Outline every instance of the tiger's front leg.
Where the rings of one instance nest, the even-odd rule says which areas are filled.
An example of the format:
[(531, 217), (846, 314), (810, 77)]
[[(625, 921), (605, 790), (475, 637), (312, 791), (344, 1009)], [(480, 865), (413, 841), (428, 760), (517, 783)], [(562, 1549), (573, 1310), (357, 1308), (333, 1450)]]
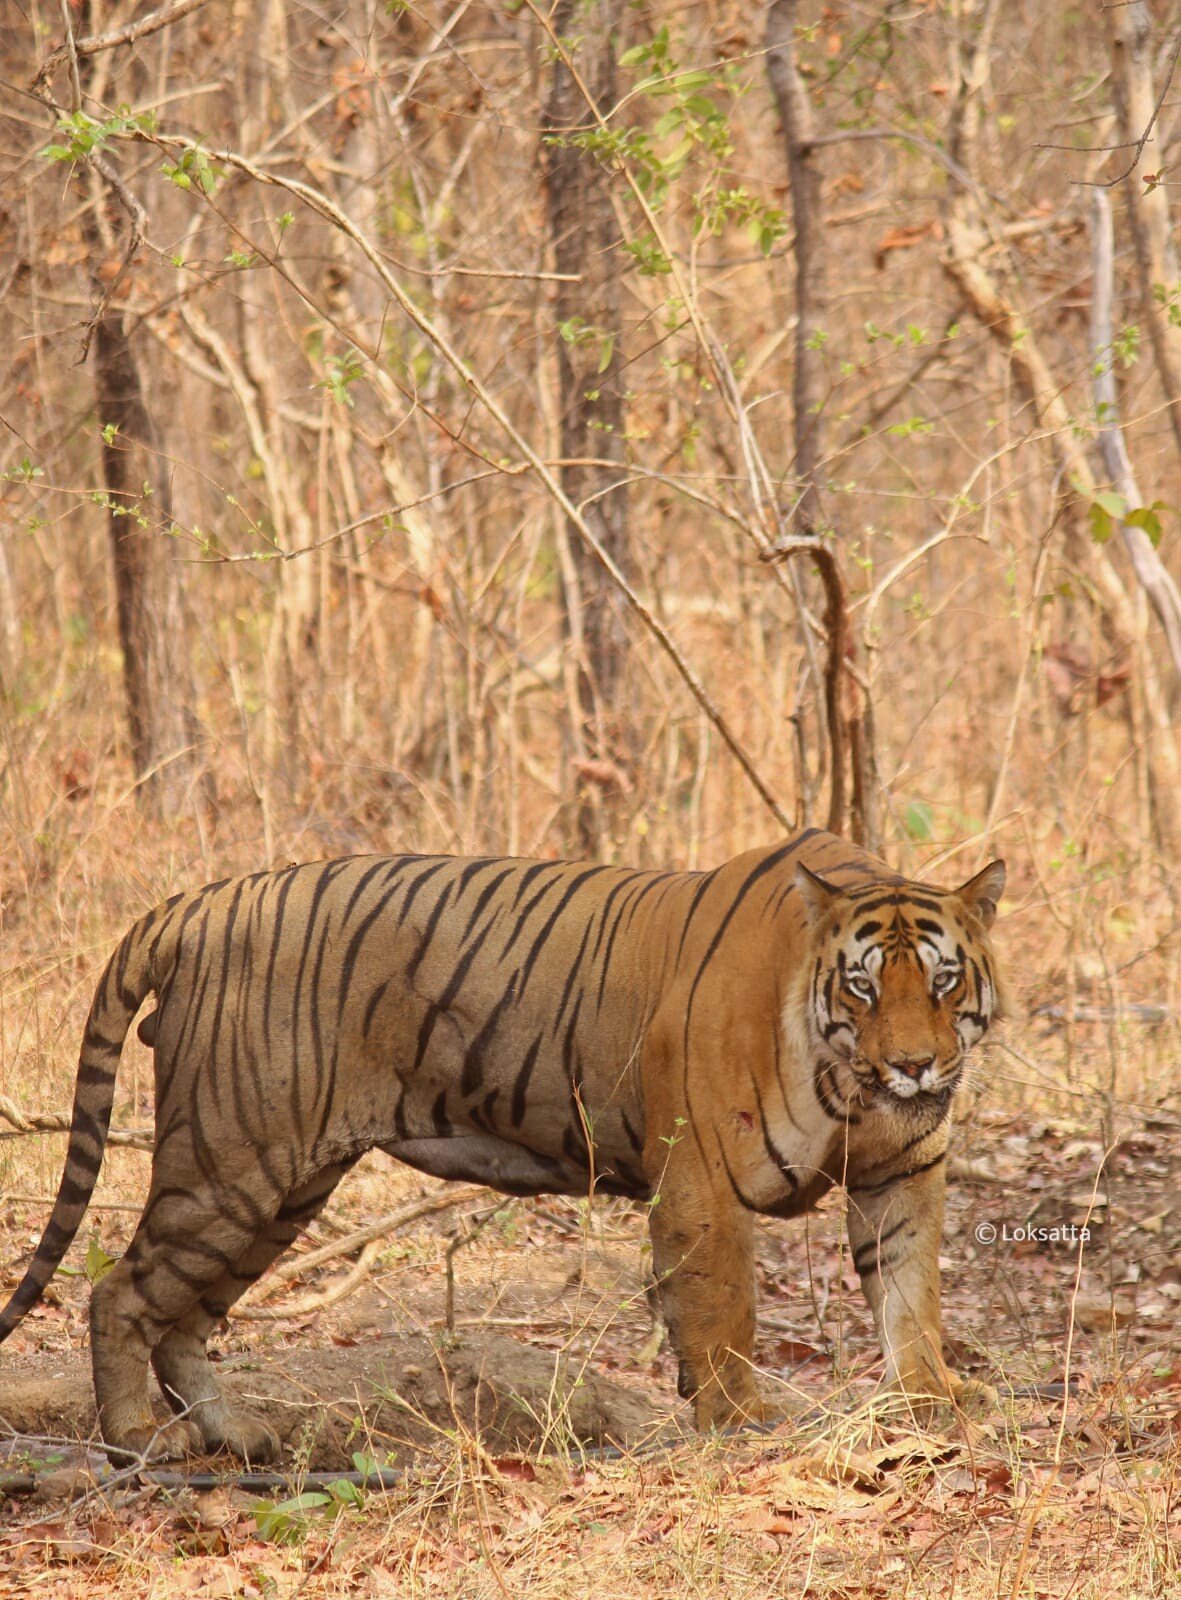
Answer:
[(961, 1379), (948, 1368), (942, 1356), (939, 1261), (944, 1216), (945, 1170), (942, 1160), (937, 1165), (884, 1186), (848, 1190), (847, 1228), (853, 1261), (871, 1309), (887, 1368), (887, 1382), (906, 1395), (920, 1418), (929, 1417), (937, 1402), (995, 1402), (995, 1395), (987, 1385)]
[(678, 1391), (683, 1398), (693, 1400), (695, 1424), (702, 1430), (748, 1420), (763, 1420), (769, 1413), (757, 1393), (752, 1370), (755, 1317), (753, 1219), (730, 1192), (719, 1193), (689, 1140), (670, 1151), (663, 1146), (649, 1153), (655, 1170), (655, 1197), (649, 1216), (654, 1268), (670, 1339), (679, 1361)]

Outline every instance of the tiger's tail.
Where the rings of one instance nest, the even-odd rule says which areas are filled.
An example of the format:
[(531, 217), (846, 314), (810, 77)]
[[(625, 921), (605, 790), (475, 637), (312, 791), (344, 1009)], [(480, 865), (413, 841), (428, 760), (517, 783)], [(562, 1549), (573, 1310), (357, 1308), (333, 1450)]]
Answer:
[(0, 1344), (7, 1338), (41, 1297), (79, 1229), (95, 1188), (109, 1131), (118, 1068), (124, 1039), (143, 1000), (157, 988), (161, 914), (172, 906), (173, 901), (146, 915), (129, 930), (113, 953), (98, 984), (83, 1033), (65, 1165), (53, 1209), (25, 1275), (0, 1313)]

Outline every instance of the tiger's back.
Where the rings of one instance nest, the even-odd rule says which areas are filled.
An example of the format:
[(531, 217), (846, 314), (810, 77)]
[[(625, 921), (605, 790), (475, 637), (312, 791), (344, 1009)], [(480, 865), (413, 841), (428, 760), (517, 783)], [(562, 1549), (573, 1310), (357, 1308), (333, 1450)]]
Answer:
[[(121, 1041), (142, 999), (154, 991), (159, 1005), (139, 1030), (156, 1050), (157, 1135), (151, 1191), (129, 1252), (94, 1292), (91, 1341), (104, 1437), (127, 1450), (227, 1446), (254, 1460), (275, 1452), (269, 1431), (225, 1406), (204, 1357), (209, 1328), (321, 1207), (344, 1170), (375, 1145), (422, 1171), (522, 1194), (603, 1191), (651, 1201), (654, 1248), (686, 1393), (697, 1394), (699, 1421), (755, 1410), (748, 1365), (753, 1328), (750, 1214), (801, 1211), (833, 1182), (895, 1185), (937, 1170), (953, 1082), (911, 1091), (912, 1063), (884, 1067), (899, 1083), (879, 1093), (862, 1074), (834, 984), (859, 919), (880, 975), (901, 974), (938, 1021), (934, 972), (959, 949), (971, 1006), (991, 1014), (997, 993), (984, 931), (1000, 888), (947, 892), (906, 884), (865, 853), (812, 829), (702, 874), (494, 858), (354, 857), (237, 878), (174, 898), (131, 928), (101, 979), (83, 1039), (72, 1139), (59, 1199), (28, 1276), (0, 1317), (0, 1339), (22, 1317), (73, 1238), (98, 1173)], [(148, 1359), (182, 1419), (157, 1432), (145, 1389)], [(881, 904), (891, 903), (906, 962), (881, 955)]]

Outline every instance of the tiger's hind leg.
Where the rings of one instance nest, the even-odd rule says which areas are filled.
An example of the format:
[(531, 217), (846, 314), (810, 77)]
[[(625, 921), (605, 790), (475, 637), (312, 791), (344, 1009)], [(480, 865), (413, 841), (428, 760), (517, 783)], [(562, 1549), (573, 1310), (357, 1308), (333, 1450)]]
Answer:
[[(108, 1446), (131, 1455), (163, 1460), (202, 1450), (202, 1432), (194, 1420), (182, 1415), (163, 1427), (156, 1423), (147, 1385), (152, 1351), (211, 1285), (247, 1251), (265, 1216), (250, 1226), (225, 1215), (213, 1195), (194, 1205), (194, 1195), (174, 1189), (166, 1200), (150, 1198), (127, 1253), (94, 1285), (90, 1310), (92, 1367), (101, 1433)], [(186, 1216), (168, 1225), (177, 1205), (185, 1205)]]
[(246, 1290), (271, 1266), (321, 1210), (347, 1167), (334, 1163), (288, 1196), (272, 1221), (258, 1235), (245, 1252), (162, 1337), (150, 1356), (161, 1389), (172, 1408), (197, 1426), (205, 1451), (224, 1449), (251, 1464), (276, 1460), (281, 1450), (275, 1433), (262, 1420), (231, 1406), (224, 1397), (207, 1357), (207, 1341), (211, 1332)]
[[(156, 1425), (148, 1389), (149, 1365), (157, 1348), (176, 1331), (160, 1362), (174, 1409), (197, 1406), (209, 1419), (210, 1436), (220, 1443), (225, 1413), (213, 1375), (204, 1362), (205, 1338), (220, 1314), (279, 1252), (330, 1191), (342, 1169), (330, 1168), (287, 1198), (264, 1175), (257, 1163), (203, 1172), (197, 1182), (185, 1183), (186, 1171), (175, 1161), (165, 1176), (157, 1165), (147, 1204), (126, 1255), (94, 1286), (90, 1315), (93, 1375), (101, 1430), (107, 1444), (125, 1453), (165, 1459), (204, 1449), (205, 1431), (196, 1418), (183, 1413), (164, 1426)], [(290, 1206), (286, 1221), (272, 1234), (282, 1210)], [(255, 1449), (266, 1449), (266, 1436), (253, 1438)]]

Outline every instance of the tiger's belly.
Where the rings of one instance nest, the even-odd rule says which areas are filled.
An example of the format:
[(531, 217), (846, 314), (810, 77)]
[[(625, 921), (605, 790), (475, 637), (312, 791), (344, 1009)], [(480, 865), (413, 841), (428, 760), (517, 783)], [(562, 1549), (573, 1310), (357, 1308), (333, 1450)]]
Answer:
[(400, 1139), (382, 1142), (380, 1149), (402, 1162), (438, 1178), (478, 1183), (510, 1195), (527, 1196), (550, 1194), (587, 1195), (593, 1183), (594, 1191), (638, 1199), (647, 1197), (648, 1185), (640, 1171), (620, 1172), (618, 1164), (604, 1163), (602, 1170), (594, 1170), (597, 1164), (586, 1157), (547, 1154), (478, 1130), (452, 1133), (442, 1137)]

